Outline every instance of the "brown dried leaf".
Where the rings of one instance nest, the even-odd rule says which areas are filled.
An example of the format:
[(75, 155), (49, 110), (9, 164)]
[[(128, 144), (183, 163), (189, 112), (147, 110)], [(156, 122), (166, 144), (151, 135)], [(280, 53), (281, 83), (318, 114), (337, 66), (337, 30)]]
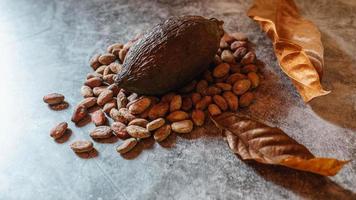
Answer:
[(331, 158), (320, 158), (316, 157), (305, 147), (284, 133), (280, 128), (270, 127), (264, 124), (244, 117), (241, 117), (233, 113), (224, 113), (212, 119), (216, 125), (224, 131), (229, 146), (235, 154), (237, 154), (244, 160), (254, 160), (258, 162), (266, 164), (281, 165), (291, 168), (314, 173), (326, 176), (333, 176), (349, 161), (343, 161)]
[(255, 0), (253, 5), (248, 12), (247, 15), (260, 24), (261, 27), (272, 40), (277, 58), (283, 71), (290, 77), (293, 83), (301, 95), (304, 101), (309, 101), (315, 97), (328, 94), (330, 92), (323, 89), (320, 82), (324, 62), (323, 59), (323, 46), (321, 40), (321, 34), (315, 25), (311, 22), (301, 17), (297, 8), (293, 0), (272, 0), (268, 1), (262, 0)]

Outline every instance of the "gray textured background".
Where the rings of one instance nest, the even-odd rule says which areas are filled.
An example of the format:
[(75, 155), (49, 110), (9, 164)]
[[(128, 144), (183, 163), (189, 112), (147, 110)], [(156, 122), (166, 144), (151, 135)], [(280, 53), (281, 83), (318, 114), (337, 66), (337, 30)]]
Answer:
[[(88, 132), (93, 126), (78, 128), (70, 124), (74, 134), (63, 144), (54, 143), (48, 135), (49, 129), (57, 122), (70, 119), (71, 109), (81, 98), (79, 91), (85, 76), (90, 70), (87, 63), (90, 56), (105, 49), (108, 44), (119, 41), (124, 42), (143, 30), (171, 15), (196, 14), (224, 19), (227, 31), (243, 31), (256, 45), (258, 57), (266, 63), (264, 71), (265, 80), (258, 91), (258, 100), (247, 110), (239, 111), (273, 125), (278, 126), (317, 155), (356, 160), (356, 66), (356, 2), (344, 0), (297, 1), (303, 15), (316, 23), (320, 29), (325, 47), (325, 67), (323, 85), (333, 93), (314, 100), (309, 104), (304, 104), (289, 80), (278, 67), (270, 42), (255, 23), (244, 14), (252, 1), (234, 0), (213, 1), (163, 0), (156, 1), (72, 0), (0, 0), (0, 106), (0, 199), (165, 199), (355, 199), (356, 185), (356, 161), (349, 162), (336, 177), (329, 178), (279, 167), (275, 167), (243, 162), (230, 152), (225, 142), (214, 129), (197, 131), (188, 137), (175, 137), (164, 147), (147, 143), (141, 145), (142, 153), (121, 158), (115, 151), (116, 144), (94, 144), (100, 154), (92, 159), (78, 158), (67, 145), (76, 139), (89, 138)], [(42, 102), (42, 96), (50, 92), (63, 92), (72, 107), (60, 112), (51, 111)]]

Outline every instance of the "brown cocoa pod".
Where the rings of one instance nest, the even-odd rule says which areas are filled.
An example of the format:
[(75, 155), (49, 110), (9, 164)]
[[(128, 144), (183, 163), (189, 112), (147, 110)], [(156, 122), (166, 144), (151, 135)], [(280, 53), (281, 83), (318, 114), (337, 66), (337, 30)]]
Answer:
[(113, 92), (111, 90), (105, 89), (107, 90), (102, 91), (98, 97), (97, 100), (97, 104), (100, 106), (102, 106), (106, 103), (112, 100), (113, 98)]
[(231, 74), (226, 81), (226, 83), (228, 83), (232, 85), (237, 81), (240, 80), (247, 79), (247, 76), (244, 75), (240, 73), (233, 73), (235, 74)]
[(178, 90), (180, 91), (178, 92), (185, 94), (191, 92), (195, 89), (197, 82), (198, 81), (194, 80), (182, 88)]
[(171, 134), (171, 126), (169, 125), (165, 125), (157, 129), (154, 133), (154, 139), (159, 142), (163, 141), (164, 140)]
[(158, 118), (150, 122), (146, 125), (146, 129), (149, 131), (153, 131), (159, 128), (165, 124), (165, 119), (163, 118)]
[(90, 141), (76, 141), (74, 142), (70, 145), (70, 146), (72, 150), (76, 153), (81, 153), (88, 152), (92, 150), (93, 150), (93, 143)]
[(236, 95), (241, 95), (248, 91), (250, 89), (251, 85), (251, 81), (248, 79), (242, 79), (244, 80), (239, 80), (234, 83), (232, 90)]
[(188, 96), (186, 96), (182, 98), (182, 104), (181, 109), (185, 111), (187, 111), (191, 110), (191, 109), (193, 105), (191, 98)]
[(215, 104), (211, 104), (208, 106), (208, 110), (211, 116), (213, 116), (220, 115), (222, 112), (220, 108)]
[(193, 122), (190, 120), (182, 120), (184, 121), (175, 122), (171, 124), (171, 127), (174, 132), (179, 133), (190, 133), (193, 129)]
[(222, 63), (220, 64), (214, 68), (213, 72), (213, 76), (216, 78), (221, 78), (225, 76), (229, 73), (230, 69), (230, 65), (227, 63)]
[(94, 95), (92, 89), (88, 86), (84, 85), (82, 86), (80, 91), (82, 96), (85, 98), (89, 97), (93, 97)]
[(147, 126), (148, 122), (146, 119), (141, 118), (137, 118), (133, 120), (127, 125), (134, 125), (142, 127), (146, 128), (145, 127)]
[(63, 102), (65, 98), (64, 95), (57, 93), (50, 93), (52, 94), (48, 94), (43, 97), (43, 101), (48, 104), (51, 105), (58, 104)]
[(72, 122), (77, 123), (85, 117), (87, 116), (88, 112), (87, 113), (87, 108), (83, 105), (78, 105), (75, 109), (72, 116), (71, 121), (74, 121)]
[(99, 58), (101, 54), (95, 54), (90, 60), (89, 62), (91, 67), (92, 67), (93, 70), (95, 70), (102, 65), (101, 64), (99, 61)]
[(94, 78), (89, 78), (91, 79), (86, 80), (84, 84), (90, 87), (91, 88), (98, 87), (102, 85), (102, 79), (98, 77), (92, 77)]
[(245, 65), (249, 64), (254, 63), (256, 56), (254, 52), (250, 51), (241, 59), (241, 63), (244, 65)]
[(126, 127), (126, 131), (127, 131), (129, 135), (135, 138), (147, 138), (151, 136), (150, 132), (145, 128), (139, 126), (133, 125), (131, 125)]
[(116, 56), (110, 53), (106, 53), (101, 55), (100, 56), (98, 59), (100, 63), (104, 65), (108, 65), (116, 60)]
[(141, 114), (143, 112), (149, 107), (151, 103), (151, 99), (146, 97), (139, 99), (135, 102), (129, 106), (129, 110), (131, 113), (136, 115), (137, 114)]
[(57, 139), (63, 136), (68, 127), (68, 124), (65, 122), (61, 122), (51, 129), (50, 134), (51, 137), (55, 139)]
[(111, 129), (112, 129), (114, 134), (121, 139), (126, 139), (130, 137), (131, 136), (127, 133), (126, 129), (126, 125), (124, 123), (120, 122), (115, 122), (111, 124)]
[(198, 126), (202, 126), (204, 124), (205, 120), (205, 114), (202, 110), (198, 110), (196, 109), (192, 111), (192, 119), (195, 125)]
[(107, 119), (106, 118), (106, 117), (103, 111), (99, 110), (95, 111), (91, 116), (92, 121), (96, 126), (100, 126), (105, 124)]
[(233, 111), (237, 111), (239, 105), (238, 104), (238, 98), (234, 93), (230, 91), (227, 91), (223, 93), (223, 96), (226, 101), (228, 105), (230, 110)]
[(169, 109), (169, 104), (166, 102), (161, 102), (157, 104), (152, 107), (148, 114), (149, 118), (151, 119), (155, 119), (160, 117), (164, 117), (167, 113)]
[(105, 113), (109, 114), (111, 110), (111, 109), (116, 108), (118, 107), (116, 107), (116, 103), (115, 99), (110, 100), (109, 102), (105, 103), (105, 104), (102, 109), (104, 113)]
[(174, 95), (171, 100), (170, 103), (170, 112), (171, 112), (181, 109), (182, 103), (182, 97), (179, 95)]
[(183, 111), (175, 111), (171, 113), (167, 116), (167, 119), (171, 122), (175, 122), (184, 120), (189, 119), (189, 117), (188, 113), (187, 113)]
[(212, 97), (210, 96), (204, 96), (195, 106), (196, 109), (201, 110), (205, 110), (212, 101)]
[(254, 94), (251, 92), (246, 92), (246, 93), (240, 96), (239, 100), (239, 104), (241, 107), (245, 107), (249, 106), (252, 102), (254, 98)]
[(226, 111), (228, 109), (228, 105), (226, 101), (222, 96), (218, 95), (214, 95), (213, 97), (213, 101), (222, 111)]
[(124, 154), (132, 150), (137, 144), (138, 143), (136, 139), (134, 138), (130, 138), (125, 140), (124, 141), (121, 145), (116, 148), (116, 151), (121, 154)]
[(103, 139), (110, 138), (112, 135), (112, 129), (108, 126), (99, 126), (95, 127), (93, 131), (90, 132), (90, 137), (92, 137), (94, 139)]

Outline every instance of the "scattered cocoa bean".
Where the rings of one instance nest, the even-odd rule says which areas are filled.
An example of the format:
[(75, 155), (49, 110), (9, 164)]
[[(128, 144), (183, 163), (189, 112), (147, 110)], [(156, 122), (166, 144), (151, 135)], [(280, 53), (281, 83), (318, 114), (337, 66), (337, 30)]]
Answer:
[(147, 138), (151, 136), (150, 132), (145, 128), (139, 126), (133, 125), (131, 125), (126, 127), (126, 132), (127, 130), (128, 134), (135, 138)]
[(98, 97), (97, 99), (97, 103), (99, 106), (103, 106), (106, 103), (112, 100), (113, 96), (113, 92), (111, 90), (105, 89), (107, 90), (102, 91)]
[(179, 95), (174, 95), (171, 100), (170, 103), (170, 112), (171, 112), (181, 109), (182, 103), (182, 97)]
[(251, 85), (251, 81), (248, 79), (242, 79), (244, 80), (239, 80), (234, 83), (232, 90), (236, 95), (241, 95), (248, 91), (250, 89)]
[(208, 106), (208, 110), (211, 116), (215, 116), (221, 114), (222, 112), (220, 108), (215, 104), (211, 104)]
[(171, 134), (171, 126), (169, 125), (165, 125), (157, 129), (154, 133), (154, 139), (159, 142), (163, 141), (164, 140)]
[(107, 119), (106, 118), (106, 117), (103, 111), (99, 110), (95, 111), (91, 116), (92, 122), (97, 126), (101, 126), (105, 124)]
[(151, 119), (155, 119), (160, 117), (164, 117), (167, 113), (169, 109), (169, 104), (166, 102), (161, 102), (157, 104), (152, 107), (148, 114), (149, 118)]
[(70, 146), (72, 150), (76, 153), (82, 153), (91, 151), (93, 148), (93, 143), (90, 141), (77, 141), (73, 142)]
[(249, 106), (252, 102), (254, 98), (254, 96), (252, 92), (246, 92), (245, 94), (241, 95), (239, 100), (239, 104), (241, 107), (245, 107)]
[(182, 120), (184, 121), (175, 122), (171, 124), (171, 127), (174, 132), (179, 133), (190, 133), (192, 131), (193, 127), (193, 122), (190, 120)]
[(234, 93), (230, 91), (227, 91), (223, 93), (223, 96), (226, 101), (228, 105), (230, 110), (233, 111), (237, 111), (238, 107), (238, 98)]
[(99, 62), (104, 65), (108, 65), (113, 62), (115, 61), (116, 57), (116, 56), (110, 53), (106, 53), (101, 55), (100, 56), (98, 59)]
[(116, 148), (117, 152), (121, 154), (124, 154), (128, 152), (134, 148), (137, 144), (137, 140), (134, 138), (130, 138), (125, 140), (124, 141), (121, 145)]
[(66, 122), (62, 122), (56, 125), (56, 126), (52, 128), (50, 132), (50, 136), (54, 138), (55, 139), (57, 139), (63, 136), (68, 127), (68, 124)]
[(146, 128), (145, 127), (147, 126), (148, 122), (146, 119), (141, 118), (137, 118), (133, 120), (127, 125), (134, 125), (142, 127)]
[(98, 87), (102, 85), (102, 79), (98, 77), (92, 77), (94, 78), (89, 78), (91, 79), (86, 80), (84, 84), (90, 87), (91, 88)]
[(71, 120), (75, 123), (77, 123), (85, 117), (87, 116), (88, 112), (87, 113), (87, 108), (83, 105), (78, 105), (75, 109), (72, 116)]
[(150, 105), (151, 103), (151, 99), (146, 97), (142, 98), (138, 100), (129, 106), (129, 111), (133, 114), (140, 114), (146, 110)]
[(57, 93), (50, 93), (52, 94), (48, 94), (43, 97), (43, 101), (48, 104), (51, 105), (58, 104), (63, 102), (65, 98), (64, 95)]
[(204, 124), (205, 120), (205, 115), (203, 111), (202, 110), (198, 110), (196, 109), (192, 111), (192, 119), (195, 125), (198, 126), (202, 126)]
[(90, 60), (89, 62), (91, 67), (92, 67), (94, 71), (95, 70), (102, 65), (101, 64), (99, 61), (100, 54), (95, 54)]
[(187, 113), (183, 111), (177, 110), (179, 111), (175, 111), (171, 113), (167, 116), (167, 119), (171, 122), (175, 122), (185, 120), (189, 118), (189, 117), (188, 113)]
[(95, 127), (93, 131), (90, 132), (90, 137), (92, 137), (94, 139), (101, 139), (110, 138), (112, 135), (112, 129), (108, 126), (99, 126)]
[(149, 131), (153, 131), (159, 128), (165, 124), (165, 122), (164, 118), (158, 118), (150, 122), (146, 125), (146, 129)]
[(213, 98), (214, 103), (223, 111), (226, 111), (228, 109), (228, 105), (226, 101), (222, 96), (218, 95), (214, 95)]
[(115, 122), (111, 124), (111, 129), (112, 129), (114, 134), (121, 139), (126, 139), (130, 137), (130, 136), (126, 130), (126, 125), (124, 123), (120, 122)]
[(81, 88), (81, 95), (85, 98), (89, 97), (93, 97), (94, 95), (92, 90), (89, 86), (83, 85)]
[(50, 109), (57, 111), (63, 110), (68, 108), (69, 106), (69, 104), (68, 103), (64, 101), (65, 102), (57, 103), (59, 104), (49, 105)]

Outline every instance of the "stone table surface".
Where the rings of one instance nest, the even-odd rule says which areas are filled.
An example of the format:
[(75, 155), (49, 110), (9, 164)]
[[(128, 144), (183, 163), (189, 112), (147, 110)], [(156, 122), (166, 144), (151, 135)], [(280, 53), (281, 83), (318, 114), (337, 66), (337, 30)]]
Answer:
[[(317, 24), (321, 31), (325, 49), (325, 66), (323, 84), (327, 89), (332, 90), (331, 94), (314, 100), (308, 104), (304, 103), (287, 77), (279, 69), (270, 41), (254, 22), (245, 15), (252, 1), (226, 0), (175, 1), (165, 0), (152, 1), (138, 0), (134, 1), (124, 0), (0, 0), (0, 9), (0, 113), (0, 199), (9, 200), (36, 199), (205, 199), (356, 199), (356, 64), (356, 2), (344, 0), (296, 1), (303, 15)], [(73, 107), (81, 98), (79, 91), (85, 76), (90, 71), (88, 60), (94, 53), (103, 51), (110, 43), (126, 41), (142, 31), (170, 16), (185, 14), (195, 14), (223, 19), (227, 31), (244, 31), (256, 46), (257, 56), (266, 63), (264, 72), (265, 79), (257, 92), (257, 100), (249, 109), (238, 111), (272, 125), (280, 127), (292, 137), (309, 148), (315, 155), (354, 160), (333, 177), (325, 177), (284, 168), (244, 162), (232, 153), (217, 130), (208, 126), (188, 136), (176, 136), (171, 143), (162, 146), (150, 143), (140, 145), (142, 151), (136, 151), (136, 155), (121, 157), (114, 149), (120, 141), (108, 144), (94, 143), (99, 155), (90, 159), (77, 157), (68, 147), (70, 143), (78, 139), (90, 139), (88, 132), (94, 126), (77, 127), (70, 123), (73, 134), (61, 144), (53, 141), (49, 136), (49, 130), (59, 121), (69, 121)], [(71, 106), (67, 110), (56, 112), (49, 109), (42, 101), (43, 95), (51, 92), (63, 93)]]

